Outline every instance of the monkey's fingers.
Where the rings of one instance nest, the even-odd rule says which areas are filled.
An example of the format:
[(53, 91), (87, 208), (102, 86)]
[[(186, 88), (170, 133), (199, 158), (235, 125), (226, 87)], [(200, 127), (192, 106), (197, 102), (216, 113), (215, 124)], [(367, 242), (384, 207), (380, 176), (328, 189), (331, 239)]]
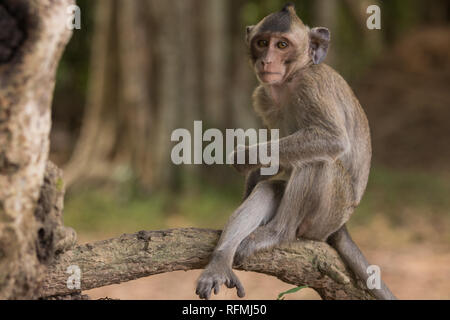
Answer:
[(207, 280), (208, 281), (199, 281), (198, 286), (197, 284), (196, 294), (198, 294), (199, 298), (208, 300), (210, 299), (211, 291), (213, 286), (211, 281)]
[(229, 288), (236, 288), (238, 297), (242, 298), (245, 296), (245, 292), (244, 288), (239, 279), (234, 273), (230, 279), (226, 281), (225, 285)]
[(198, 295), (200, 295), (200, 292), (199, 285), (197, 285), (195, 293)]
[(217, 281), (215, 281), (214, 284), (214, 293), (215, 295), (219, 294), (220, 289), (220, 285), (222, 285)]
[(242, 298), (245, 297), (245, 292), (244, 288), (238, 279), (236, 285), (237, 293), (238, 297)]

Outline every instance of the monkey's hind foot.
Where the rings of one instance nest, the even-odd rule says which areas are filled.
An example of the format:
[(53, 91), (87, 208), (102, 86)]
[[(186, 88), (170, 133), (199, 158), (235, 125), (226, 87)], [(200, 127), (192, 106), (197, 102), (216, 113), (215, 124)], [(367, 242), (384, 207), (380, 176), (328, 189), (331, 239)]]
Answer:
[(211, 292), (214, 288), (214, 293), (216, 296), (219, 292), (221, 285), (225, 284), (226, 287), (231, 288), (235, 287), (237, 291), (237, 295), (241, 298), (245, 297), (245, 292), (243, 287), (239, 279), (234, 273), (231, 268), (225, 265), (221, 265), (217, 263), (213, 263), (208, 265), (199, 278), (197, 282), (196, 294), (202, 299), (210, 300)]

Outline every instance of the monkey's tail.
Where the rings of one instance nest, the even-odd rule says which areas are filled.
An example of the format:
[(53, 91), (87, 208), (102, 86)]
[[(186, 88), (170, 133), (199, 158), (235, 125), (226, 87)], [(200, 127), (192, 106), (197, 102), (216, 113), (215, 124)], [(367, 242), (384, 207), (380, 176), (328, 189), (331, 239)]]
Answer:
[[(341, 257), (347, 265), (358, 277), (366, 283), (369, 276), (366, 269), (370, 266), (368, 262), (356, 244), (355, 244), (347, 230), (346, 225), (344, 225), (330, 236), (327, 241), (331, 246), (337, 250)], [(395, 300), (397, 299), (382, 280), (380, 289), (372, 289), (371, 291), (376, 298), (382, 300)]]

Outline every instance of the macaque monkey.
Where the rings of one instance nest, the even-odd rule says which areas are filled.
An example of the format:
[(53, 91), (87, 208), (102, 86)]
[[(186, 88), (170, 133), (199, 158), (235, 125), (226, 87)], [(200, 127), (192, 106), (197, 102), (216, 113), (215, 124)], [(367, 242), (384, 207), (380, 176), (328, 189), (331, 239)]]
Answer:
[[(367, 268), (369, 264), (347, 231), (345, 224), (360, 202), (366, 187), (370, 169), (371, 155), (370, 132), (367, 119), (363, 110), (348, 84), (337, 72), (322, 62), (326, 56), (331, 34), (328, 29), (321, 27), (311, 29), (303, 24), (292, 4), (288, 4), (280, 11), (269, 15), (256, 25), (247, 27), (247, 42), (249, 47), (252, 66), (260, 83), (253, 95), (254, 109), (269, 129), (279, 129), (279, 158), (280, 174), (274, 177), (262, 176), (260, 172), (261, 164), (234, 164), (235, 168), (246, 175), (245, 199), (232, 215), (223, 231), (209, 263), (197, 281), (196, 293), (203, 299), (209, 299), (213, 289), (216, 295), (223, 283), (229, 288), (236, 287), (238, 296), (243, 297), (245, 293), (242, 285), (232, 270), (233, 262), (241, 261), (257, 251), (271, 248), (283, 242), (289, 242), (301, 238), (327, 242), (336, 249), (349, 268), (364, 282), (368, 280)], [(377, 299), (396, 299), (383, 282), (381, 288), (370, 290)], [(239, 151), (248, 154), (249, 146)]]

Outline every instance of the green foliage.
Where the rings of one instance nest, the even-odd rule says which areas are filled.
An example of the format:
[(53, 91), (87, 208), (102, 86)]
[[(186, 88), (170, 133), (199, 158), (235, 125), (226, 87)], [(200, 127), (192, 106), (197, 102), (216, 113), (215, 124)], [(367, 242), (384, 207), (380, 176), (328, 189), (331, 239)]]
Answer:
[(386, 215), (393, 224), (399, 225), (403, 223), (405, 219), (404, 213), (405, 209), (412, 208), (414, 213), (418, 213), (422, 215), (435, 215), (449, 218), (450, 199), (448, 196), (450, 193), (450, 182), (444, 177), (432, 174), (415, 171), (409, 171), (390, 169), (378, 166), (372, 169), (366, 192), (361, 203), (352, 217), (352, 223), (362, 223), (369, 222), (374, 215), (381, 212)]
[(77, 191), (67, 195), (64, 213), (65, 224), (74, 228), (79, 232), (93, 235), (130, 233), (146, 229), (160, 229), (174, 227), (187, 227), (194, 226), (198, 227), (221, 228), (230, 214), (240, 202), (242, 186), (231, 188), (230, 186), (202, 185), (190, 188), (186, 191), (174, 194), (161, 190), (149, 195), (142, 194), (133, 182), (128, 182), (113, 188), (90, 188)]
[(284, 298), (285, 295), (294, 293), (300, 291), (301, 289), (308, 288), (308, 286), (300, 286), (288, 290), (279, 294), (277, 298), (277, 300), (284, 300), (285, 296)]
[[(95, 235), (114, 235), (134, 232), (145, 229), (157, 229), (175, 227), (187, 227), (191, 226), (213, 228), (221, 228), (241, 201), (242, 185), (241, 179), (236, 179), (235, 184), (228, 184), (218, 183), (219, 179), (213, 180), (185, 189), (189, 191), (172, 194), (160, 191), (147, 196), (139, 193), (133, 183), (126, 183), (112, 190), (94, 188), (88, 189), (67, 195), (64, 216), (66, 225), (73, 227), (79, 232)], [(379, 212), (386, 216), (393, 225), (400, 225), (407, 221), (410, 214), (431, 215), (445, 219), (449, 219), (450, 197), (450, 181), (444, 177), (429, 174), (374, 167), (372, 171), (366, 193), (360, 205), (352, 216), (351, 223), (355, 225), (364, 225), (369, 223)], [(411, 212), (405, 209), (414, 208)]]
[(111, 193), (99, 190), (87, 190), (68, 197), (66, 201), (65, 212), (64, 216), (65, 224), (74, 227), (77, 231), (90, 234), (107, 234), (133, 232), (144, 229), (151, 228), (164, 228), (164, 214), (167, 201), (162, 195), (154, 196), (148, 199), (134, 199), (130, 201), (122, 199)]

